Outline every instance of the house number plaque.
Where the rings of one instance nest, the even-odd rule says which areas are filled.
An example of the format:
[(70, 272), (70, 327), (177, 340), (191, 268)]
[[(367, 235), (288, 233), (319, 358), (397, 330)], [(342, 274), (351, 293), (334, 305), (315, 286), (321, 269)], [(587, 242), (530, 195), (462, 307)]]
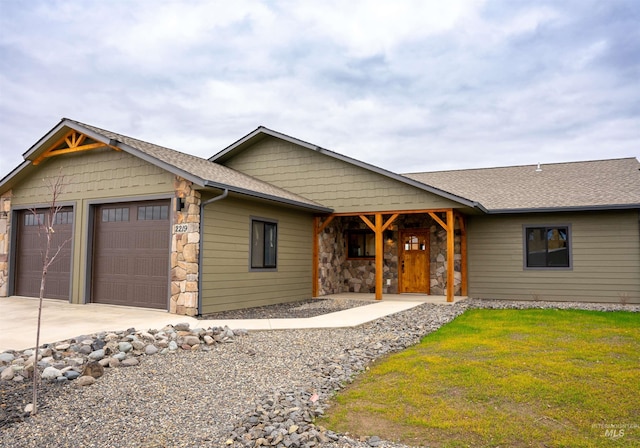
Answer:
[(177, 234), (182, 233), (186, 233), (188, 230), (188, 224), (175, 224), (174, 227), (174, 233)]

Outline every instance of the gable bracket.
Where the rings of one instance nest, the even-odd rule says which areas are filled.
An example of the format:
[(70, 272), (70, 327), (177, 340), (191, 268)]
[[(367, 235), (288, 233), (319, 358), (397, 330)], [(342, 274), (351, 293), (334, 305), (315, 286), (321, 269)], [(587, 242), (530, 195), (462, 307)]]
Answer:
[(44, 159), (60, 155), (86, 151), (98, 148), (108, 147), (121, 152), (120, 148), (100, 142), (94, 142), (85, 144), (87, 137), (86, 135), (72, 129), (64, 136), (53, 144), (33, 161), (33, 165), (37, 165), (43, 161)]

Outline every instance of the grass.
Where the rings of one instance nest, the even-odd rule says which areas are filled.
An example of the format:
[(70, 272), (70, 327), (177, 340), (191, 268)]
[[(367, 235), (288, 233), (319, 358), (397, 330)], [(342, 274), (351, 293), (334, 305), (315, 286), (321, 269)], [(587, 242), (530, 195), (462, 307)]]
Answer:
[[(563, 447), (640, 446), (640, 314), (627, 312), (600, 312), (569, 310), (470, 310), (439, 330), (427, 336), (417, 345), (378, 362), (335, 398), (322, 424), (335, 431), (361, 436), (375, 435), (409, 445), (442, 447), (491, 446), (528, 447), (546, 446)], [(619, 425), (613, 433), (607, 425)]]

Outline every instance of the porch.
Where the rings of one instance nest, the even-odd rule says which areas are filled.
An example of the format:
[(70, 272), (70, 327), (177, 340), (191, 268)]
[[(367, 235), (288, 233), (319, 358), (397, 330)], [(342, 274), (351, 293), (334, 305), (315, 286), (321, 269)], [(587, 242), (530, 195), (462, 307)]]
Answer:
[(381, 300), (383, 295), (403, 295), (413, 293), (429, 296), (445, 296), (447, 302), (453, 303), (456, 297), (467, 297), (467, 245), (465, 216), (454, 209), (429, 209), (379, 212), (337, 213), (314, 219), (314, 264), (313, 297), (346, 293), (374, 294), (376, 300)]
[[(394, 294), (386, 293), (384, 296), (384, 300), (388, 302), (417, 302), (421, 304), (434, 304), (451, 305), (467, 299), (469, 297), (463, 296), (454, 296), (454, 300), (448, 303), (446, 295), (434, 295), (407, 293), (401, 294)], [(374, 303), (376, 302), (376, 297), (375, 293), (340, 293), (336, 294), (329, 294), (317, 298), (330, 298), (336, 300), (359, 300)]]

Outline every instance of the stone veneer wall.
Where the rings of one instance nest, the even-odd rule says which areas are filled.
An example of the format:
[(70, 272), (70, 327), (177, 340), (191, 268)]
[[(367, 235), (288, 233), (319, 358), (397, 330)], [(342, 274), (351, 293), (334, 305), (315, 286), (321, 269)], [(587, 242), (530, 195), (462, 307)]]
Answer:
[(8, 191), (0, 197), (0, 297), (8, 297), (8, 274), (10, 234), (11, 222), (11, 191)]
[[(353, 292), (375, 293), (375, 260), (350, 260), (346, 258), (345, 229), (366, 229), (366, 225), (357, 217), (338, 217), (327, 226), (319, 237), (319, 295)], [(430, 229), (430, 294), (435, 295), (446, 295), (447, 241), (446, 231), (428, 215), (417, 214), (400, 216), (391, 227), (391, 240), (384, 239), (384, 254), (383, 293), (394, 294), (398, 292), (398, 247), (399, 229), (422, 228)], [(461, 266), (460, 235), (455, 235), (454, 271), (454, 294), (461, 295)], [(460, 228), (456, 220), (456, 229)], [(390, 279), (390, 285), (386, 284)]]
[(318, 275), (319, 283), (319, 295), (335, 294), (342, 292), (342, 266), (346, 258), (346, 250), (342, 223), (339, 218), (333, 220), (323, 231), (319, 236), (319, 271)]
[(171, 263), (171, 285), (170, 312), (182, 315), (195, 316), (198, 312), (198, 305), (199, 291), (198, 287), (199, 273), (200, 231), (200, 211), (201, 197), (200, 192), (195, 190), (191, 182), (176, 176), (174, 184), (177, 197), (184, 199), (185, 204), (182, 210), (174, 214), (174, 224), (186, 224), (186, 232), (175, 233), (176, 226), (172, 226)]

